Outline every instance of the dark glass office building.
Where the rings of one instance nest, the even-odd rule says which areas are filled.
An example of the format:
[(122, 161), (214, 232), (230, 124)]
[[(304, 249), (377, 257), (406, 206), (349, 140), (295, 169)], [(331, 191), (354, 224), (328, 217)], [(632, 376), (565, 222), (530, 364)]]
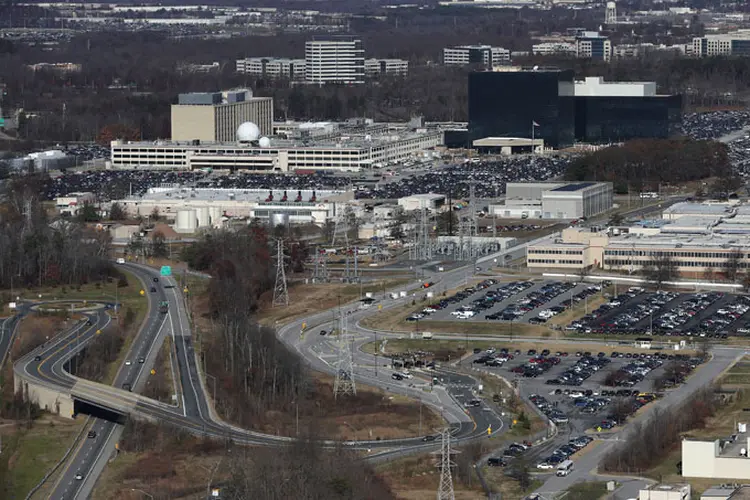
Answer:
[(575, 132), (576, 140), (589, 143), (607, 143), (639, 138), (666, 138), (677, 134), (681, 120), (682, 100), (680, 95), (654, 96), (583, 96), (575, 98)]
[(574, 92), (573, 71), (545, 68), (522, 68), (506, 69), (470, 73), (468, 94), (469, 108), (469, 141), (487, 137), (507, 137), (532, 138), (532, 123), (539, 124), (534, 129), (534, 137), (543, 139), (546, 146), (556, 148), (566, 147), (573, 144), (575, 131)]

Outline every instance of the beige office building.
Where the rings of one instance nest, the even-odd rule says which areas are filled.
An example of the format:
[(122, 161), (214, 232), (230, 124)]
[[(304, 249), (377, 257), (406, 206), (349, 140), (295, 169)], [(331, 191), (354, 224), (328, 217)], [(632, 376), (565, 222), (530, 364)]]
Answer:
[(252, 91), (245, 89), (218, 92), (179, 94), (178, 104), (171, 106), (171, 133), (173, 141), (232, 142), (236, 140), (236, 131), (243, 122), (252, 122), (259, 126), (261, 135), (267, 136), (273, 133), (273, 99), (269, 97), (253, 97)]

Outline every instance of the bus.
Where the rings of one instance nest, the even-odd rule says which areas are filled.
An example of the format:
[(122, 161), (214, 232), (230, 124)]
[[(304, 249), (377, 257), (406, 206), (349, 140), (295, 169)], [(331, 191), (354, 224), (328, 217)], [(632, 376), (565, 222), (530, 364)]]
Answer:
[(561, 477), (569, 475), (573, 471), (574, 465), (573, 461), (568, 459), (559, 464), (557, 468), (556, 475), (557, 476)]

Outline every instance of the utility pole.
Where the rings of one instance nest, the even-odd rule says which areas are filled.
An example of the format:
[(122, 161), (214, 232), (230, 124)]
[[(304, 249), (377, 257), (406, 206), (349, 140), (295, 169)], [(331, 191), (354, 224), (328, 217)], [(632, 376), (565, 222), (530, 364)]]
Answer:
[(450, 444), (451, 436), (449, 427), (446, 427), (441, 434), (441, 452), (440, 479), (439, 488), (437, 494), (437, 500), (455, 500), (455, 496), (451, 472), (453, 464), (451, 460), (451, 449)]
[(285, 258), (283, 244), (283, 240), (279, 239), (277, 241), (276, 272), (276, 277), (273, 301), (272, 305), (275, 306), (279, 305), (288, 306), (289, 304), (289, 298), (286, 278), (285, 273), (285, 264), (284, 262)]

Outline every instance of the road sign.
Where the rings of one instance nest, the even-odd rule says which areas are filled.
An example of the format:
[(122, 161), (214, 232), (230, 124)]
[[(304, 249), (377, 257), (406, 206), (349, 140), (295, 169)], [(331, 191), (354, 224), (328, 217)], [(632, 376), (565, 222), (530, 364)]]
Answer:
[(97, 329), (95, 333), (97, 334), (95, 335), (98, 335), (102, 333), (100, 329)]
[(602, 431), (602, 427), (601, 426), (597, 426), (597, 432), (601, 432)]
[(303, 322), (301, 326), (302, 331), (304, 331), (305, 330), (307, 325), (306, 326), (306, 322)]
[(172, 271), (171, 266), (161, 266), (160, 273), (163, 276), (170, 276), (172, 275)]
[(379, 303), (378, 308), (379, 311), (382, 310), (383, 307), (381, 303), (380, 305)]
[(517, 420), (514, 419), (512, 422), (512, 425), (515, 426), (517, 424)]
[(487, 432), (488, 436), (491, 435), (492, 431), (491, 425), (489, 425), (487, 429)]
[(141, 296), (144, 296), (145, 294), (145, 292), (142, 288), (139, 292)]
[(183, 293), (186, 294), (190, 293), (189, 292), (189, 290), (187, 286), (186, 285), (183, 289)]
[(156, 370), (155, 369), (151, 369), (150, 372), (151, 375), (155, 375), (156, 374)]

